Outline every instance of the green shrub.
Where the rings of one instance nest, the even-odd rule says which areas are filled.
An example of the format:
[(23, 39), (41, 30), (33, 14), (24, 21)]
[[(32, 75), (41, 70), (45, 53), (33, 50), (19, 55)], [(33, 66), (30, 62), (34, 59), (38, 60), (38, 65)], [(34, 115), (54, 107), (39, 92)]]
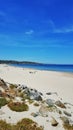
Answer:
[(6, 99), (4, 98), (0, 98), (0, 109), (3, 105), (4, 106), (8, 103)]
[(12, 102), (8, 104), (9, 108), (14, 111), (18, 112), (27, 111), (28, 109), (28, 105), (24, 103), (14, 102)]

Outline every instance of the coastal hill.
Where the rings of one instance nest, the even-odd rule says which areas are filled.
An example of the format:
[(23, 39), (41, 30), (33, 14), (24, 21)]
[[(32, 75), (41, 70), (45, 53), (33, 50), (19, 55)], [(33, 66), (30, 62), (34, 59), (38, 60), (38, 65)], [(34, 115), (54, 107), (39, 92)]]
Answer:
[(73, 66), (73, 64), (59, 64), (55, 63), (57, 64), (53, 63), (43, 63), (39, 62), (27, 61), (23, 61), (11, 60), (0, 60), (0, 64), (27, 64), (40, 65), (45, 65), (58, 66), (58, 65), (61, 66), (70, 66), (68, 65)]
[(37, 65), (42, 64), (44, 63), (33, 62), (29, 61), (22, 61), (10, 60), (0, 60), (0, 64), (39, 64)]

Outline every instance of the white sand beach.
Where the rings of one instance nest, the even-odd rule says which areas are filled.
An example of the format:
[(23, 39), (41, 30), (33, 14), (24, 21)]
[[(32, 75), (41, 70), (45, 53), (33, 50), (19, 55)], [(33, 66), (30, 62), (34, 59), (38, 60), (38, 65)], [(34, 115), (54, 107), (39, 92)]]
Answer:
[[(1, 64), (0, 67), (0, 78), (2, 78), (5, 82), (20, 84), (24, 84), (31, 88), (35, 88), (36, 89), (44, 94), (44, 98), (48, 98), (47, 97), (46, 93), (51, 92), (56, 94), (50, 95), (51, 100), (52, 99), (57, 99), (55, 100), (61, 99), (65, 102), (72, 104), (73, 104), (73, 74), (60, 72), (50, 71), (45, 71), (30, 69), (21, 68), (17, 67), (10, 66), (5, 64)], [(33, 112), (37, 112), (37, 107), (35, 110), (30, 104), (30, 111), (25, 113), (26, 112), (19, 113), (13, 112), (6, 107), (8, 106), (4, 106), (4, 107), (0, 109), (7, 114), (2, 115), (2, 117), (0, 116), (1, 119), (6, 119), (6, 121), (11, 123), (15, 123), (24, 117), (28, 117), (31, 118), (37, 122), (38, 122), (39, 125), (44, 125), (44, 130), (48, 130), (48, 127), (51, 130), (63, 130), (63, 127), (61, 125), (62, 121), (61, 123), (60, 121), (57, 114), (56, 113), (52, 113), (54, 117), (55, 116), (59, 121), (59, 126), (56, 128), (54, 128), (50, 125), (47, 124), (49, 123), (45, 121), (48, 120), (48, 116), (47, 118), (43, 117), (40, 117), (40, 116), (34, 119), (32, 116), (28, 116), (30, 115), (29, 113)], [(12, 114), (12, 118), (10, 119), (8, 118), (10, 114), (10, 117)], [(71, 112), (73, 109), (73, 105), (71, 108)], [(50, 120), (51, 116), (49, 113), (49, 118)], [(71, 118), (72, 120), (73, 118), (73, 113)]]
[(48, 92), (57, 92), (61, 98), (67, 102), (73, 103), (73, 74), (60, 72), (50, 71), (43, 71), (31, 69), (21, 68), (10, 66), (4, 64), (3, 66), (1, 63), (0, 68), (0, 78), (3, 78), (6, 82), (20, 84), (24, 84), (31, 88), (34, 88), (38, 90), (39, 91), (43, 92), (44, 94)]

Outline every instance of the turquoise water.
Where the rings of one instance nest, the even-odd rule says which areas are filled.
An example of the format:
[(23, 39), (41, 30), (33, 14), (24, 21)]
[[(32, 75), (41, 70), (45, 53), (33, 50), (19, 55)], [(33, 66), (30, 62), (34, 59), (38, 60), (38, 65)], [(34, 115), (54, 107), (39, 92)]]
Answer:
[(27, 68), (31, 68), (41, 70), (56, 71), (67, 72), (69, 72), (73, 73), (73, 65), (61, 65), (47, 64), (10, 64), (17, 67)]

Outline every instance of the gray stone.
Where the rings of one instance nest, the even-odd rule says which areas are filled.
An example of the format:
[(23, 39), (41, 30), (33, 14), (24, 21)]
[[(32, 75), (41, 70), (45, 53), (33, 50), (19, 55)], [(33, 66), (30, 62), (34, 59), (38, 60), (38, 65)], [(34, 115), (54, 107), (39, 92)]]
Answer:
[(66, 111), (64, 111), (64, 113), (66, 116), (70, 116), (71, 118), (71, 114)]
[(38, 115), (38, 113), (33, 113), (35, 112), (31, 113), (31, 114), (33, 117), (37, 117)]
[(46, 102), (47, 103), (49, 107), (53, 107), (54, 105), (54, 100), (50, 99), (47, 99)]
[(53, 95), (51, 94), (53, 93), (50, 92), (46, 93), (46, 95)]

